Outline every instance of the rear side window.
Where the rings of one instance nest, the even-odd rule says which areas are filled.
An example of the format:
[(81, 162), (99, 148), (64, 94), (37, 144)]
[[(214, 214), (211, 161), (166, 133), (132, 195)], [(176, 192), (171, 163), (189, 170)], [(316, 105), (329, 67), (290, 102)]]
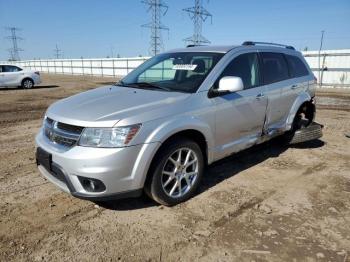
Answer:
[(241, 78), (244, 85), (244, 89), (248, 89), (259, 85), (260, 83), (259, 66), (258, 57), (257, 53), (247, 53), (238, 56), (232, 60), (224, 70), (220, 78), (227, 76), (236, 76)]
[(305, 65), (299, 57), (290, 55), (286, 55), (287, 60), (289, 68), (290, 73), (292, 78), (304, 76), (308, 75), (309, 73)]
[(288, 66), (283, 54), (279, 53), (265, 52), (261, 53), (261, 54), (263, 69), (263, 73), (264, 83), (267, 84), (285, 80), (289, 78)]

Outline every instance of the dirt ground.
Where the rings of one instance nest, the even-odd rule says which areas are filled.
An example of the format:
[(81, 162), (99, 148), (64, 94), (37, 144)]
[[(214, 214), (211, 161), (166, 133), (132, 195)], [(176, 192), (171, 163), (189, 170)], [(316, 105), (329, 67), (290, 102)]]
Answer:
[(203, 183), (197, 196), (187, 202), (171, 208), (159, 206), (146, 197), (116, 201), (101, 205), (74, 198), (58, 189), (42, 177), (36, 169), (34, 137), (40, 127), (45, 110), (54, 100), (114, 81), (110, 78), (102, 78), (43, 75), (43, 85), (31, 90), (0, 90), (0, 261), (70, 261), (74, 260), (113, 261), (331, 261), (350, 261), (350, 139), (343, 134), (350, 133), (350, 90), (327, 90), (319, 92), (317, 121), (325, 125), (323, 139), (293, 147), (285, 147), (274, 141), (250, 149), (215, 163), (207, 169)]

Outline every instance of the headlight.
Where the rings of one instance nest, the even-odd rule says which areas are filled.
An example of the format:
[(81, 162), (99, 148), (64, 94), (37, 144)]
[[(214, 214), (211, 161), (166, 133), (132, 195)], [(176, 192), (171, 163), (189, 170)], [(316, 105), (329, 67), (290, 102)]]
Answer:
[(141, 127), (141, 123), (136, 125), (128, 126), (124, 127), (106, 128), (85, 128), (82, 133), (78, 143), (80, 146), (93, 147), (109, 148), (118, 147), (123, 147), (129, 144), (129, 143), (137, 133)]

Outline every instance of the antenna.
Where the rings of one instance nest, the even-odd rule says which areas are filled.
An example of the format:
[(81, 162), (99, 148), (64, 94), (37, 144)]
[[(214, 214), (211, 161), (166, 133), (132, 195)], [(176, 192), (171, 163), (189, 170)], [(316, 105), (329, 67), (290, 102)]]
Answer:
[(199, 45), (204, 44), (208, 44), (211, 42), (205, 38), (202, 34), (202, 23), (206, 21), (208, 17), (210, 17), (212, 23), (212, 15), (204, 8), (202, 4), (202, 0), (195, 0), (195, 5), (196, 6), (188, 8), (182, 10), (186, 12), (189, 14), (191, 20), (193, 20), (194, 26), (194, 32), (192, 36), (185, 39), (183, 40), (188, 43), (186, 44)]
[(57, 43), (56, 46), (54, 50), (54, 57), (57, 59), (62, 58), (63, 54), (62, 56), (62, 50), (58, 48), (58, 47)]
[(166, 30), (169, 31), (169, 28), (165, 26), (161, 23), (161, 17), (165, 15), (168, 9), (168, 7), (164, 1), (160, 0), (142, 0), (144, 1), (140, 1), (148, 6), (148, 12), (151, 12), (151, 22), (146, 24), (142, 25), (142, 27), (151, 28), (150, 48), (149, 50), (150, 54), (154, 55), (158, 54), (162, 49), (163, 51), (163, 44), (161, 32), (162, 30)]
[(12, 44), (12, 48), (8, 49), (10, 56), (9, 60), (12, 61), (19, 61), (20, 59), (19, 52), (24, 50), (20, 48), (19, 49), (17, 41), (19, 40), (23, 40), (24, 39), (18, 36), (17, 37), (16, 31), (22, 30), (20, 29), (16, 27), (6, 27), (6, 30), (10, 31), (11, 35), (5, 38), (11, 40)]

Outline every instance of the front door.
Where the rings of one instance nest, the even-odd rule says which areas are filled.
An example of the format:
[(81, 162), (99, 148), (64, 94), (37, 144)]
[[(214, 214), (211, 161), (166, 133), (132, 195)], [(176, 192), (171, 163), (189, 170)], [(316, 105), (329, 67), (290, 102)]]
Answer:
[(267, 99), (265, 96), (265, 87), (261, 85), (258, 56), (256, 52), (241, 54), (237, 56), (229, 63), (220, 76), (217, 81), (216, 88), (220, 79), (225, 76), (236, 76), (242, 79), (244, 86), (244, 90), (232, 93), (226, 94), (213, 98), (216, 106), (216, 137), (215, 158), (218, 159), (235, 152), (237, 152), (254, 144), (261, 137), (264, 123), (267, 104)]

